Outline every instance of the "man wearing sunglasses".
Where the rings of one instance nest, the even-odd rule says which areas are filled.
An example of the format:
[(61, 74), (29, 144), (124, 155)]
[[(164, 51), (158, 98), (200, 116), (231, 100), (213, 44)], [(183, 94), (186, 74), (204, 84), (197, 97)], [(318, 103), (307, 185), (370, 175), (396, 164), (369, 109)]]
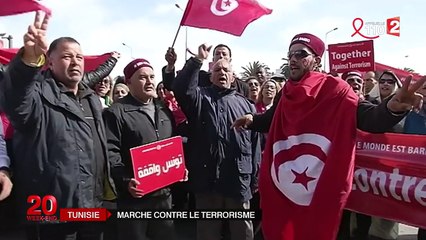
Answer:
[(380, 76), (378, 81), (379, 85), (380, 98), (382, 102), (383, 101), (387, 98), (389, 97), (396, 92), (398, 88), (402, 87), (401, 81), (399, 79), (392, 71), (384, 71), (381, 76)]
[[(295, 35), (290, 44), (288, 56), (290, 67), (290, 78), (271, 108), (263, 114), (248, 114), (236, 120), (232, 126), (238, 129), (246, 128), (262, 132), (269, 132), (268, 141), (261, 164), (259, 180), (259, 186), (262, 203), (262, 226), (266, 239), (316, 239), (320, 240), (335, 239), (343, 207), (351, 189), (354, 159), (356, 128), (377, 133), (385, 132), (400, 121), (411, 109), (419, 107), (422, 97), (414, 93), (426, 80), (426, 76), (410, 86), (411, 77), (407, 78), (401, 90), (377, 106), (357, 97), (347, 84), (338, 78), (318, 72), (325, 46), (322, 40), (309, 33)], [(311, 228), (306, 232), (306, 225)]]

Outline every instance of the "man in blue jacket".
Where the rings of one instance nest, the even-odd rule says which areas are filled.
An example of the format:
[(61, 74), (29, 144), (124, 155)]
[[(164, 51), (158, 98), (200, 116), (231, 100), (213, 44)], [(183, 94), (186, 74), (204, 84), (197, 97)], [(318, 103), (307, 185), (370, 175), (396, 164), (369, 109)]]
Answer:
[[(189, 180), (196, 197), (196, 209), (217, 209), (224, 210), (249, 209), (249, 201), (257, 190), (258, 171), (261, 153), (258, 134), (252, 131), (239, 132), (231, 128), (231, 124), (238, 116), (255, 110), (254, 105), (230, 86), (234, 80), (232, 68), (229, 61), (225, 59), (218, 60), (214, 65), (210, 79), (213, 85), (206, 87), (199, 87), (199, 74), (203, 61), (207, 59), (211, 47), (204, 44), (199, 47), (198, 55), (188, 60), (186, 64), (176, 77), (172, 87), (178, 102), (187, 117), (191, 130), (188, 142), (190, 152), (188, 156), (187, 167), (189, 171)], [(197, 239), (220, 239), (222, 221), (197, 221)], [(243, 221), (230, 221), (231, 239), (253, 239), (253, 227), (251, 221)]]

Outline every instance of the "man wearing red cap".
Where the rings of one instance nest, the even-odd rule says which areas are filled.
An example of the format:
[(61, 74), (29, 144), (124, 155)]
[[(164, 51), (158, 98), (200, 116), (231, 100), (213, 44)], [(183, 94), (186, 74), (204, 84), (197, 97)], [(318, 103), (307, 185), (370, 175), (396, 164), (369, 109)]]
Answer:
[(384, 132), (400, 121), (408, 111), (420, 105), (421, 96), (414, 93), (426, 80), (426, 76), (410, 86), (411, 78), (407, 78), (402, 88), (393, 96), (377, 106), (359, 99), (347, 83), (338, 78), (314, 71), (320, 67), (321, 57), (325, 49), (324, 43), (316, 36), (306, 33), (296, 35), (292, 40), (289, 49), (288, 58), (290, 62), (290, 77), (280, 94), (281, 98), (264, 115), (246, 115), (237, 120), (233, 126), (237, 128), (247, 127), (265, 132), (269, 129), (267, 145), (264, 154), (259, 179), (259, 188), (261, 196), (263, 231), (266, 239), (277, 240), (304, 240), (308, 239), (325, 240), (336, 239), (341, 213), (351, 189), (354, 160), (356, 128), (372, 132)]
[[(154, 70), (149, 61), (142, 59), (135, 59), (127, 65), (124, 69), (125, 82), (129, 88), (129, 94), (116, 102), (109, 108), (104, 111), (104, 117), (108, 146), (109, 160), (111, 164), (111, 173), (117, 188), (118, 197), (117, 202), (118, 209), (137, 209), (166, 210), (171, 209), (171, 193), (168, 187), (158, 190), (152, 193), (146, 194), (136, 187), (140, 184), (133, 176), (132, 163), (129, 149), (142, 145), (171, 137), (173, 133), (174, 122), (171, 111), (158, 99), (156, 94)], [(173, 221), (169, 220), (145, 221), (147, 220), (136, 220), (129, 222), (118, 222), (119, 238), (125, 240), (130, 239), (134, 240), (153, 239), (174, 239), (174, 228)]]

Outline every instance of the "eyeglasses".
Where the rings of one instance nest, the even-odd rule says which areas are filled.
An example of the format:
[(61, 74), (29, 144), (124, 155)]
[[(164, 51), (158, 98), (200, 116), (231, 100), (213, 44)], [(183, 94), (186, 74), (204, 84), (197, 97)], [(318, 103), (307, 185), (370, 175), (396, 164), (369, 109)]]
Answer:
[(109, 80), (108, 79), (104, 79), (96, 83), (99, 84), (103, 84), (108, 85), (109, 84)]
[(290, 60), (293, 56), (297, 59), (295, 60), (300, 60), (310, 55), (314, 55), (311, 53), (306, 52), (308, 51), (302, 50), (295, 50), (297, 51), (292, 51), (288, 52), (287, 56), (287, 60), (288, 59)]
[(259, 83), (257, 82), (250, 82), (249, 81), (248, 86), (259, 86)]
[(352, 83), (363, 84), (364, 81), (362, 79), (358, 78), (350, 78), (345, 80), (349, 83)]
[(379, 82), (379, 84), (383, 84), (386, 83), (392, 85), (396, 83), (396, 80), (392, 79), (380, 79)]

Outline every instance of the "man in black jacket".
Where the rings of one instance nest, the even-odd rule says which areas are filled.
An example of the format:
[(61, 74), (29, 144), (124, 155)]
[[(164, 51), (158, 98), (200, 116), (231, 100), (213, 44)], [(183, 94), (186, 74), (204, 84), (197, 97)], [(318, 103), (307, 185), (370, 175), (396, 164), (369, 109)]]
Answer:
[[(187, 154), (187, 166), (189, 170), (189, 182), (196, 197), (196, 209), (250, 209), (249, 201), (252, 197), (252, 193), (256, 192), (261, 150), (260, 151), (259, 134), (250, 131), (238, 132), (230, 128), (236, 117), (247, 112), (255, 111), (254, 105), (246, 98), (237, 92), (231, 85), (234, 80), (232, 69), (229, 61), (225, 59), (218, 60), (213, 67), (211, 77), (212, 85), (207, 87), (199, 87), (200, 69), (203, 61), (207, 59), (210, 48), (204, 44), (199, 47), (197, 56), (188, 60), (184, 67), (177, 76), (173, 85), (172, 89), (179, 104), (187, 117), (191, 132), (188, 139), (189, 156)], [(197, 239), (220, 239), (222, 221), (197, 221)], [(253, 227), (251, 221), (229, 221), (232, 239), (253, 239)]]
[[(162, 69), (163, 76), (163, 80), (165, 88), (172, 91), (172, 85), (174, 81), (175, 77), (175, 64), (177, 56), (173, 48), (169, 48), (165, 56), (166, 60), (168, 64)], [(218, 44), (213, 50), (213, 60), (212, 64), (214, 65), (219, 59), (224, 59), (230, 62), (232, 61), (232, 54), (231, 50), (227, 45), (223, 44)], [(245, 82), (235, 77), (235, 81), (230, 85), (237, 90), (236, 91), (247, 98), (249, 97), (249, 88), (246, 82)], [(198, 83), (200, 87), (204, 87), (211, 86), (212, 82), (210, 81), (211, 77), (211, 71), (207, 72), (202, 69), (199, 73), (199, 81)]]
[[(117, 203), (119, 209), (137, 209), (164, 210), (171, 209), (171, 196), (169, 188), (167, 187), (146, 195), (136, 186), (140, 184), (134, 177), (130, 153), (130, 149), (141, 145), (172, 137), (174, 123), (171, 111), (159, 100), (156, 99), (156, 93), (154, 75), (154, 71), (150, 63), (144, 59), (135, 59), (126, 66), (124, 70), (125, 80), (130, 90), (129, 94), (115, 103), (109, 108), (105, 110), (104, 117), (108, 142), (109, 161), (111, 162), (111, 171), (118, 190), (118, 196)], [(129, 222), (118, 222), (119, 230), (119, 238), (125, 240), (130, 239), (134, 240), (155, 239), (174, 239), (174, 229), (172, 220), (164, 220), (152, 221), (140, 220)]]
[[(114, 191), (113, 181), (109, 177), (109, 168), (107, 158), (105, 129), (102, 118), (100, 102), (96, 95), (87, 85), (82, 82), (84, 67), (84, 60), (79, 43), (75, 39), (67, 37), (60, 38), (53, 41), (47, 51), (46, 31), (48, 24), (49, 16), (42, 17), (41, 13), (37, 11), (34, 23), (29, 26), (28, 31), (24, 36), (24, 46), (8, 66), (5, 74), (2, 103), (4, 109), (15, 129), (14, 142), (19, 148), (15, 153), (15, 169), (14, 174), (17, 204), (24, 215), (30, 207), (35, 207), (34, 202), (27, 203), (27, 197), (32, 196), (39, 197), (43, 200), (47, 195), (51, 195), (57, 200), (56, 213), (58, 218), (60, 208), (89, 208), (100, 207), (102, 203), (104, 188), (107, 183)], [(101, 239), (102, 235), (96, 227), (86, 224), (58, 223), (37, 225), (37, 236), (31, 236), (40, 239), (76, 239), (78, 234), (79, 239)], [(41, 76), (40, 71), (45, 62), (45, 53), (49, 60), (49, 70)]]

